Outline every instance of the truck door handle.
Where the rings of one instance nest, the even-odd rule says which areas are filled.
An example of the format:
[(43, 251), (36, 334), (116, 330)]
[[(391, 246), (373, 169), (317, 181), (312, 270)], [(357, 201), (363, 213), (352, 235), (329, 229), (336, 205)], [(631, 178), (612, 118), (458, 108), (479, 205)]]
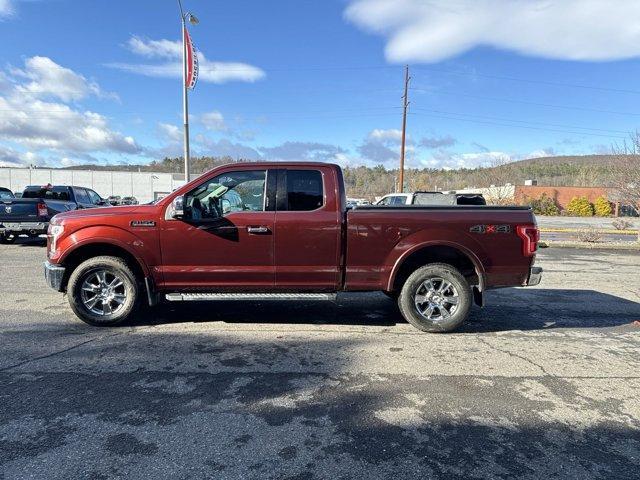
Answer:
[(246, 231), (250, 234), (266, 234), (270, 232), (270, 229), (266, 226), (248, 226)]

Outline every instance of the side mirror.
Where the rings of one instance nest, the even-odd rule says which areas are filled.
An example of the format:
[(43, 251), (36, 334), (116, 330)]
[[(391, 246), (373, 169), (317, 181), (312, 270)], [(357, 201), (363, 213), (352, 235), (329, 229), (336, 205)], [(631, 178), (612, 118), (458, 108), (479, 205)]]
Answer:
[(184, 214), (184, 195), (183, 197), (182, 195), (175, 198), (172, 203), (172, 217), (176, 219), (178, 219), (183, 218)]

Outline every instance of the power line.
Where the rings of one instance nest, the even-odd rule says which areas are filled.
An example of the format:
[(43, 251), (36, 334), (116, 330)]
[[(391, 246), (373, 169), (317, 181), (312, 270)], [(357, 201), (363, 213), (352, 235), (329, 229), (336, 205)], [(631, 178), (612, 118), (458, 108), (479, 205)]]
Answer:
[(419, 88), (411, 88), (411, 90), (428, 93), (441, 94), (453, 96), (459, 96), (479, 99), (529, 105), (554, 108), (602, 113), (633, 116), (640, 116), (640, 113), (616, 111), (614, 110), (598, 109), (586, 107), (572, 106), (539, 102), (534, 102), (530, 101), (513, 99), (480, 95), (440, 90), (427, 89), (417, 87)]
[[(441, 73), (461, 76), (474, 77), (479, 77), (535, 84), (539, 84), (551, 86), (576, 88), (628, 94), (636, 94), (640, 95), (640, 90), (625, 89), (605, 87), (593, 85), (579, 84), (547, 80), (521, 78), (505, 75), (500, 75), (466, 71), (454, 70), (439, 68), (428, 65), (418, 65), (413, 67), (416, 68)], [(270, 67), (260, 66), (262, 70), (274, 72), (302, 71), (360, 70), (377, 70), (394, 69), (398, 66), (390, 65), (353, 65), (333, 66), (328, 65), (324, 66), (311, 66), (287, 67), (283, 66)], [(247, 71), (243, 68), (217, 68), (216, 71)]]
[(579, 135), (599, 137), (610, 138), (624, 139), (628, 137), (600, 134), (585, 132), (579, 132), (566, 130), (545, 128), (532, 126), (508, 124), (490, 121), (477, 120), (468, 118), (462, 118), (443, 115), (424, 113), (415, 113), (411, 112), (412, 115), (420, 115), (444, 119), (461, 121), (480, 124), (492, 125), (526, 129), (551, 132), (564, 133)]
[(420, 68), (428, 69), (432, 71), (455, 75), (496, 79), (518, 82), (554, 86), (576, 88), (603, 91), (607, 91), (617, 93), (632, 94), (636, 94), (640, 95), (640, 91), (636, 90), (604, 87), (592, 85), (576, 84), (561, 82), (544, 80), (526, 79), (501, 75), (487, 74), (476, 72), (467, 72), (436, 68), (429, 66), (421, 66)]
[(580, 129), (594, 131), (625, 134), (628, 134), (628, 131), (615, 130), (611, 129), (594, 128), (563, 124), (557, 124), (545, 122), (540, 122), (525, 120), (506, 118), (487, 116), (456, 112), (450, 112), (438, 110), (426, 109), (419, 109), (416, 111), (421, 111), (441, 114), (462, 116), (469, 117), (492, 120), (537, 125), (557, 127), (563, 128)]

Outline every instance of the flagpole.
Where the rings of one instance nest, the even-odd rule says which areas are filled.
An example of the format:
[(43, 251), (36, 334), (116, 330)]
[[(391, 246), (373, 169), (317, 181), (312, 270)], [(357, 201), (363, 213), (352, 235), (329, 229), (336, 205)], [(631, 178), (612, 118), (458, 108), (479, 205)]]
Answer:
[(185, 183), (188, 183), (190, 178), (190, 157), (189, 134), (188, 100), (187, 75), (188, 77), (187, 66), (187, 56), (186, 33), (185, 15), (182, 8), (181, 1), (178, 0), (181, 15), (182, 47), (183, 52), (182, 53), (183, 73), (182, 77), (183, 99), (183, 113), (184, 135), (184, 165)]

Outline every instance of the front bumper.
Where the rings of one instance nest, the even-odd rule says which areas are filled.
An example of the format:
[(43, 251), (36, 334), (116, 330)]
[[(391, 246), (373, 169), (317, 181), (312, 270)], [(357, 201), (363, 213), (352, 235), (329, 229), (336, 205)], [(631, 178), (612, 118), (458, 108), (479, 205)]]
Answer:
[(543, 270), (541, 267), (531, 267), (530, 270), (528, 278), (526, 284), (526, 286), (534, 286), (540, 284), (542, 278), (542, 274)]
[(45, 279), (48, 285), (55, 290), (61, 292), (63, 279), (65, 272), (65, 267), (60, 266), (52, 264), (48, 262), (44, 262), (44, 273)]

